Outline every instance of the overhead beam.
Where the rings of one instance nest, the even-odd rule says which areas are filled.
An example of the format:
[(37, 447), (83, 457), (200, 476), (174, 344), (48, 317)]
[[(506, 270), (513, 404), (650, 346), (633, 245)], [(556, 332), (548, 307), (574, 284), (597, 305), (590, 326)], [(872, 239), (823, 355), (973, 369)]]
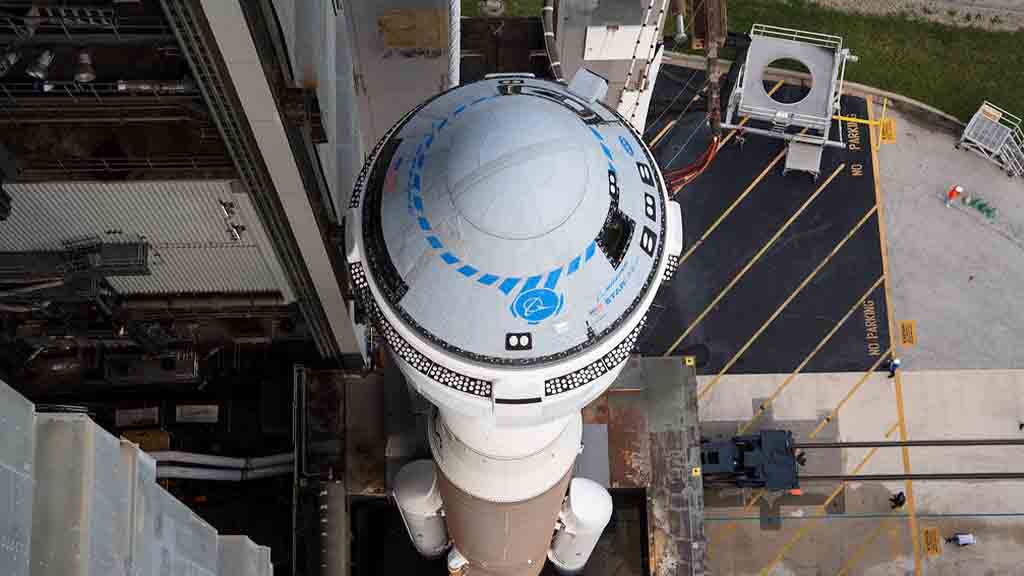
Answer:
[(176, 38), (170, 33), (120, 33), (116, 35), (109, 33), (75, 33), (68, 35), (61, 33), (38, 33), (30, 37), (22, 37), (12, 33), (0, 33), (0, 44), (8, 45), (12, 44), (28, 47), (37, 47), (61, 45), (112, 46), (126, 46), (174, 44)]
[(239, 1), (161, 0), (161, 4), (179, 42), (241, 178), (271, 239), (277, 257), (286, 273), (321, 354), (329, 358), (358, 353), (359, 347), (349, 317), (349, 306), (342, 289), (344, 279), (336, 273), (329, 250), (337, 250), (329, 240), (335, 232), (327, 228), (323, 214), (316, 211), (293, 152), (270, 84), (263, 68), (271, 63), (261, 62), (246, 18)]

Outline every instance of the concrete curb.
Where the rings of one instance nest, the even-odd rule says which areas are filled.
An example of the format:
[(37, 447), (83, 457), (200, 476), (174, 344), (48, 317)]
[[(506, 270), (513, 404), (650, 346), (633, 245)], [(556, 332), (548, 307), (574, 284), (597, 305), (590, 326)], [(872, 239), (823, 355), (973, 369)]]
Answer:
[[(927, 104), (905, 96), (854, 82), (846, 81), (843, 85), (845, 94), (860, 96), (871, 96), (877, 98), (888, 98), (890, 106), (910, 116), (959, 136), (966, 124), (953, 116)], [(706, 68), (706, 59), (702, 56), (670, 52), (665, 52), (664, 63), (678, 65), (689, 68), (702, 70)], [(810, 79), (809, 74), (781, 69), (769, 69), (763, 78), (770, 80), (783, 80), (802, 83)], [(719, 73), (726, 73), (731, 65), (731, 60), (718, 60)]]

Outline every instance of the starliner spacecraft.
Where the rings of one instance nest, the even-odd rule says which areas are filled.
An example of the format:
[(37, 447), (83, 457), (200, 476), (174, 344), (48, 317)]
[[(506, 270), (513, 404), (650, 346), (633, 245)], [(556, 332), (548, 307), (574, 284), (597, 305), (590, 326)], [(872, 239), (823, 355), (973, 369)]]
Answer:
[(357, 182), (346, 219), (346, 255), (359, 306), (392, 353), (410, 386), (436, 406), (427, 431), (433, 459), (407, 464), (395, 479), (393, 493), (416, 549), (428, 557), (448, 553), (449, 569), (467, 575), (537, 575), (548, 560), (565, 573), (582, 570), (612, 513), (611, 498), (600, 484), (573, 476), (574, 461), (582, 449), (582, 408), (611, 386), (634, 347), (660, 284), (672, 274), (682, 246), (681, 209), (668, 198), (663, 178), (648, 148), (632, 127), (601, 100), (608, 87), (603, 80), (582, 70), (569, 86), (524, 75), (497, 75), (444, 92), (405, 115), (374, 148)]

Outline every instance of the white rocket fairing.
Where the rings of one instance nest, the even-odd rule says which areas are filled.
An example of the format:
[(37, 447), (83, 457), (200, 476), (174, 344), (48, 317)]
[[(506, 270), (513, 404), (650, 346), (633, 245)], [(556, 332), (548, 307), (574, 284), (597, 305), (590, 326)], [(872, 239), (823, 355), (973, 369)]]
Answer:
[[(437, 407), (428, 433), (437, 470), (420, 464), (395, 486), (401, 509), (414, 540), (431, 554), (437, 551), (439, 530), (446, 529), (469, 574), (534, 575), (542, 569), (556, 531), (586, 525), (586, 536), (554, 538), (573, 548), (550, 556), (563, 569), (582, 567), (593, 546), (594, 518), (579, 507), (605, 504), (587, 484), (578, 498), (564, 501), (582, 436), (581, 409), (613, 382), (633, 348), (659, 284), (672, 273), (683, 244), (679, 206), (667, 197), (665, 184), (651, 154), (638, 135), (621, 117), (594, 97), (593, 85), (576, 80), (569, 87), (523, 75), (501, 75), (446, 91), (405, 116), (376, 146), (360, 175), (346, 219), (347, 257), (359, 304), (391, 350), (410, 384)], [(403, 507), (402, 494), (415, 494), (415, 502)], [(417, 533), (412, 525), (433, 527), (430, 534)], [(427, 510), (437, 499), (442, 510)]]

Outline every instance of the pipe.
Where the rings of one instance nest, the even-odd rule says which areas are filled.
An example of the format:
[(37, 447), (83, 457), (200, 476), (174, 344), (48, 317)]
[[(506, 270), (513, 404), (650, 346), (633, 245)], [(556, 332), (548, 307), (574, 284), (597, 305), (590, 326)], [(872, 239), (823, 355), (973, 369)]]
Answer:
[(157, 466), (157, 479), (181, 479), (223, 481), (244, 481), (293, 474), (293, 465), (284, 465), (275, 467), (252, 470), (233, 470), (198, 468), (179, 466)]
[(917, 440), (905, 441), (866, 441), (844, 442), (824, 442), (794, 443), (792, 448), (797, 449), (853, 448), (915, 447), (938, 446), (1001, 446), (1024, 445), (1024, 438), (1008, 438), (1002, 439)]
[(20, 295), (46, 289), (57, 288), (63, 286), (66, 282), (63, 280), (55, 280), (12, 289), (0, 292), (0, 298), (3, 298)]
[(449, 0), (449, 24), (448, 47), (448, 87), (457, 87), (460, 83), (461, 49), (461, 0)]
[(15, 44), (22, 47), (36, 47), (60, 45), (66, 45), (111, 46), (120, 47), (136, 45), (172, 45), (177, 41), (172, 34), (154, 33), (132, 33), (126, 34), (122, 32), (116, 36), (111, 33), (75, 33), (70, 37), (63, 33), (48, 33), (38, 33), (28, 38), (8, 33), (0, 34), (0, 44), (6, 45)]
[(675, 0), (674, 4), (676, 11), (675, 19), (677, 28), (674, 38), (675, 42), (680, 45), (687, 40), (687, 36), (685, 28), (684, 11), (685, 13), (685, 0)]
[(542, 21), (546, 50), (549, 58), (551, 70), (554, 80), (560, 82), (564, 81), (558, 48), (555, 39), (554, 6), (555, 0), (544, 0), (542, 11)]
[(271, 456), (252, 458), (218, 456), (176, 451), (157, 451), (149, 454), (159, 463), (170, 462), (220, 468), (241, 469), (246, 469), (250, 470), (269, 467), (294, 462), (294, 453), (283, 453)]
[(977, 472), (975, 473), (912, 474), (886, 474), (864, 475), (825, 475), (799, 476), (799, 482), (832, 481), (853, 482), (884, 481), (902, 481), (906, 480), (915, 481), (940, 480), (944, 481), (1017, 480), (1024, 479), (1024, 473), (1009, 473)]
[[(736, 130), (740, 133), (746, 132), (780, 139), (788, 141), (796, 141), (805, 143), (818, 145), (820, 143), (811, 140), (798, 134), (782, 133), (775, 132), (758, 128), (754, 128), (747, 126), (723, 123), (720, 125), (722, 129)], [(827, 140), (819, 145), (846, 149), (846, 143), (831, 140)]]
[(344, 482), (330, 482), (321, 485), (319, 495), (319, 507), (321, 554), (320, 576), (344, 576), (349, 573), (351, 540), (350, 533), (351, 521), (347, 507), (348, 495)]
[(115, 124), (138, 123), (162, 123), (185, 122), (195, 120), (191, 117), (187, 116), (142, 116), (138, 117), (106, 117), (46, 118), (18, 118), (14, 117), (0, 118), (0, 124), (22, 125), (37, 124)]

